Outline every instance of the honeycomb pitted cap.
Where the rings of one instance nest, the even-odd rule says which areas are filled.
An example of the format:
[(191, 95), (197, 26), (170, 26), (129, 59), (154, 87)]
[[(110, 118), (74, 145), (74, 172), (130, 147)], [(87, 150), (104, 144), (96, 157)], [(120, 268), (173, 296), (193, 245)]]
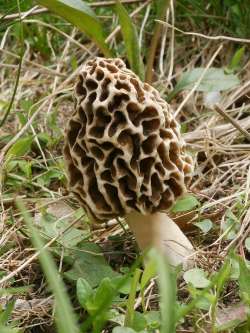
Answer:
[(85, 63), (80, 72), (75, 88), (76, 105), (65, 132), (65, 146), (64, 151), (70, 190), (75, 194), (82, 205), (95, 220), (103, 221), (130, 213), (134, 210), (146, 215), (161, 211), (166, 211), (186, 189), (186, 184), (190, 181), (192, 172), (192, 160), (184, 151), (184, 142), (180, 135), (179, 127), (172, 114), (170, 107), (160, 96), (157, 90), (140, 80), (133, 72), (129, 70), (121, 59), (106, 59), (98, 57)]

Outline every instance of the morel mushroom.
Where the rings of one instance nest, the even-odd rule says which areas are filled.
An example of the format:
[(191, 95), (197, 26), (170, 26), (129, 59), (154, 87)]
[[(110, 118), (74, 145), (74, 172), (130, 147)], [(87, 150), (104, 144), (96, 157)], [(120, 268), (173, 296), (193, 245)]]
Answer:
[(91, 218), (97, 221), (105, 221), (118, 217), (124, 216), (135, 236), (141, 249), (153, 246), (165, 252), (171, 264), (175, 265), (186, 262), (188, 258), (193, 252), (193, 248), (190, 242), (175, 223), (165, 213), (186, 190), (186, 184), (190, 181), (192, 172), (192, 160), (184, 151), (184, 142), (180, 135), (179, 127), (172, 114), (170, 107), (160, 96), (156, 89), (143, 82), (119, 59), (106, 59), (98, 57), (87, 62), (82, 68), (75, 87), (76, 106), (66, 130), (66, 142), (64, 152), (70, 189), (76, 196)]

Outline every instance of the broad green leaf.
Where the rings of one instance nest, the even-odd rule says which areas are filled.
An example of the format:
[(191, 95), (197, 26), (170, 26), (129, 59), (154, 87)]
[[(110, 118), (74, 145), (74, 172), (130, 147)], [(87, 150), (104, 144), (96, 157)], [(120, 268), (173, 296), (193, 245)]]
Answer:
[(90, 38), (96, 43), (106, 57), (110, 57), (111, 53), (105, 41), (104, 31), (102, 26), (95, 14), (85, 1), (77, 0), (36, 0), (39, 4), (44, 6), (58, 15), (62, 17), (71, 23), (86, 34)]
[(223, 288), (229, 279), (230, 278), (231, 268), (231, 263), (230, 259), (226, 258), (222, 266), (217, 274), (215, 275), (214, 280), (214, 281), (216, 285), (217, 293), (216, 291), (217, 297), (219, 297), (221, 292), (222, 292)]
[(126, 49), (127, 53), (127, 57), (130, 64), (132, 70), (142, 79), (144, 78), (144, 73), (143, 64), (140, 53), (137, 33), (136, 28), (133, 23), (131, 19), (123, 5), (117, 0), (116, 7), (116, 12), (118, 16), (120, 27), (121, 25), (121, 30), (125, 44)]
[(109, 295), (112, 295), (114, 292), (114, 286), (113, 286), (110, 278), (104, 278), (101, 282), (97, 289), (96, 288), (96, 293), (93, 301), (96, 308), (101, 308), (102, 303), (103, 305), (103, 300), (109, 298)]
[(174, 206), (173, 206), (171, 210), (175, 213), (180, 212), (188, 211), (191, 210), (200, 205), (199, 201), (192, 195), (187, 195), (183, 197), (179, 199), (178, 199)]
[(0, 325), (5, 325), (10, 320), (11, 316), (12, 313), (14, 309), (15, 301), (12, 301), (8, 303), (7, 304), (3, 312), (0, 311)]
[(37, 230), (34, 226), (34, 222), (32, 218), (25, 208), (21, 201), (17, 201), (17, 206), (22, 215), (27, 226), (31, 234), (31, 240), (35, 248), (40, 251), (39, 259), (49, 285), (55, 297), (56, 314), (55, 318), (58, 332), (63, 333), (78, 333), (79, 331), (76, 321), (75, 315), (68, 295), (64, 284), (61, 278), (58, 273), (58, 270), (52, 257), (49, 251), (45, 248), (42, 240)]
[(208, 298), (204, 296), (205, 297), (199, 298), (198, 299), (196, 303), (196, 306), (195, 307), (202, 310), (209, 311), (209, 310), (211, 306), (211, 302)]
[(59, 181), (63, 179), (64, 177), (64, 173), (62, 170), (52, 167), (54, 168), (51, 168), (47, 171), (38, 177), (36, 178), (38, 183), (41, 185), (45, 186), (49, 186), (52, 180), (59, 180)]
[(17, 116), (19, 120), (21, 126), (23, 126), (27, 123), (28, 119), (27, 116), (20, 112), (17, 112)]
[(160, 311), (153, 311), (155, 310), (148, 312), (144, 313), (144, 316), (146, 319), (149, 327), (156, 329), (158, 329), (160, 326)]
[[(240, 84), (240, 82), (236, 75), (232, 74), (226, 74), (223, 68), (209, 68), (206, 72), (201, 82), (196, 89), (196, 91), (209, 92), (218, 91), (222, 91), (230, 89), (235, 87)], [(183, 90), (191, 90), (195, 85), (202, 75), (205, 69), (206, 68), (195, 68), (191, 70), (184, 73), (178, 82), (174, 89), (168, 97), (169, 100), (173, 98), (176, 94)]]
[(18, 140), (9, 150), (7, 154), (7, 157), (16, 157), (23, 156), (28, 153), (31, 149), (32, 141), (33, 143), (33, 137), (31, 136), (29, 136)]
[(209, 286), (210, 282), (206, 277), (206, 276), (205, 272), (202, 269), (196, 268), (188, 270), (184, 273), (183, 277), (186, 282), (186, 283), (190, 283), (196, 288), (205, 288)]
[(28, 113), (29, 112), (31, 107), (32, 107), (33, 103), (33, 101), (29, 99), (24, 99), (26, 100), (21, 100), (20, 102), (20, 106), (24, 111)]
[(250, 237), (249, 237), (247, 238), (246, 238), (245, 242), (245, 246), (248, 252), (250, 252)]
[(119, 312), (118, 310), (114, 309), (110, 309), (107, 314), (108, 316), (108, 320), (114, 323), (118, 324), (122, 326), (124, 323), (125, 315)]
[(140, 332), (144, 329), (145, 329), (147, 325), (147, 321), (144, 315), (144, 314), (141, 313), (137, 311), (134, 312), (134, 317), (132, 325), (132, 327), (136, 332)]
[(60, 220), (57, 222), (43, 222), (42, 226), (44, 230), (45, 235), (50, 238), (53, 239), (51, 238), (57, 237), (57, 242), (67, 248), (73, 248), (85, 238), (89, 235), (89, 232), (72, 227), (70, 228), (65, 232), (63, 231), (68, 227), (70, 223), (66, 220)]
[(213, 225), (212, 221), (209, 219), (205, 219), (199, 222), (193, 224), (195, 225), (200, 229), (201, 229), (204, 234), (208, 233), (211, 229), (212, 229)]
[(244, 302), (250, 306), (250, 270), (247, 266), (244, 260), (240, 257), (238, 257), (240, 272), (239, 280), (239, 284), (241, 296)]
[(226, 217), (221, 225), (222, 231), (225, 232), (225, 239), (230, 240), (234, 239), (235, 238), (240, 227), (240, 224), (238, 218), (234, 215), (230, 209), (229, 208), (226, 212)]
[(75, 281), (79, 278), (83, 278), (87, 280), (91, 287), (95, 287), (100, 284), (104, 277), (108, 277), (112, 279), (120, 275), (113, 270), (106, 262), (104, 258), (100, 248), (97, 244), (86, 242), (78, 245), (79, 249), (70, 251), (71, 257), (75, 260), (71, 269), (64, 273), (67, 278), (71, 280)]
[(22, 160), (18, 162), (18, 165), (20, 169), (25, 175), (28, 178), (30, 178), (32, 174), (32, 162), (24, 160)]
[[(55, 205), (50, 207), (48, 211), (44, 211), (40, 214), (37, 217), (40, 226), (43, 234), (47, 237), (51, 239), (57, 236), (57, 242), (67, 248), (73, 248), (79, 243), (85, 239), (89, 236), (89, 231), (80, 229), (72, 226), (69, 229), (69, 227), (73, 220), (73, 211), (67, 210), (67, 206), (62, 204), (57, 206)], [(59, 209), (61, 209), (62, 214), (60, 217), (60, 213)]]
[(77, 297), (79, 302), (84, 309), (87, 310), (87, 303), (93, 296), (94, 292), (92, 288), (86, 280), (82, 278), (79, 278), (77, 281)]
[(235, 258), (231, 258), (230, 260), (231, 266), (230, 278), (233, 280), (237, 280), (239, 279), (240, 271), (238, 259), (237, 261)]
[(130, 328), (126, 327), (115, 327), (112, 332), (113, 333), (137, 333), (136, 331)]
[[(130, 292), (131, 285), (133, 278), (132, 276), (127, 276), (126, 280), (124, 282), (124, 278), (123, 274), (112, 279), (112, 282), (114, 286), (115, 287), (120, 286), (118, 285), (123, 284), (119, 287), (118, 288), (120, 293), (125, 294), (123, 295), (128, 295)], [(140, 290), (140, 286), (138, 283), (137, 290), (138, 291)]]

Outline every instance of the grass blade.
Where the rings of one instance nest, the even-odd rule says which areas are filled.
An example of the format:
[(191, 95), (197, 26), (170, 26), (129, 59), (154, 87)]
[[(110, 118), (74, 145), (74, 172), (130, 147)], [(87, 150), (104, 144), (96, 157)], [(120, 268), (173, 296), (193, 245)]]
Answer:
[(127, 53), (127, 57), (131, 68), (141, 79), (144, 79), (144, 74), (143, 63), (141, 57), (138, 38), (136, 29), (128, 13), (123, 5), (117, 0), (116, 7), (116, 12), (118, 16), (120, 27), (121, 25), (121, 30), (125, 44), (126, 49)]
[(111, 57), (112, 54), (108, 46), (105, 42), (105, 37), (103, 28), (101, 24), (92, 10), (86, 3), (80, 0), (37, 0), (38, 3), (46, 7), (72, 24), (85, 33), (90, 39), (94, 41), (101, 50), (106, 57)]
[(49, 286), (53, 292), (55, 297), (56, 309), (56, 324), (58, 329), (58, 333), (78, 333), (79, 329), (77, 328), (76, 321), (72, 306), (70, 302), (69, 298), (66, 292), (65, 287), (59, 275), (55, 264), (48, 250), (43, 248), (43, 242), (36, 229), (33, 222), (32, 217), (28, 213), (25, 208), (25, 207), (19, 199), (16, 204), (23, 217), (24, 220), (31, 234), (31, 240), (34, 247), (40, 252), (39, 259), (43, 270), (46, 276)]
[(153, 248), (149, 253), (150, 259), (156, 263), (156, 268), (159, 278), (158, 282), (160, 291), (161, 298), (160, 302), (161, 318), (161, 328), (160, 333), (171, 333), (175, 332), (176, 318), (176, 311), (177, 307), (176, 296), (176, 277), (171, 270), (164, 256)]
[(133, 280), (131, 286), (131, 288), (129, 296), (127, 303), (127, 310), (125, 318), (125, 326), (132, 327), (134, 320), (134, 314), (135, 312), (134, 307), (136, 295), (137, 287), (141, 274), (141, 270), (136, 268)]

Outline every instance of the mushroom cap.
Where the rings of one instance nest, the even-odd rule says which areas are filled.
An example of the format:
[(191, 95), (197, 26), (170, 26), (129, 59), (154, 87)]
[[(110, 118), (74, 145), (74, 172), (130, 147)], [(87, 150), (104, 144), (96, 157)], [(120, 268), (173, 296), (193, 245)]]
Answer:
[(125, 63), (120, 59), (106, 59), (98, 57), (85, 63), (79, 74), (74, 93), (76, 102), (74, 111), (66, 127), (64, 152), (70, 189), (77, 197), (79, 201), (91, 217), (98, 221), (104, 221), (136, 211), (146, 214), (150, 214), (161, 211), (166, 211), (186, 190), (186, 184), (190, 181), (192, 172), (192, 160), (184, 151), (184, 142), (180, 135), (179, 126), (174, 118), (169, 105), (160, 96), (157, 90), (140, 80), (131, 70), (127, 69)]

